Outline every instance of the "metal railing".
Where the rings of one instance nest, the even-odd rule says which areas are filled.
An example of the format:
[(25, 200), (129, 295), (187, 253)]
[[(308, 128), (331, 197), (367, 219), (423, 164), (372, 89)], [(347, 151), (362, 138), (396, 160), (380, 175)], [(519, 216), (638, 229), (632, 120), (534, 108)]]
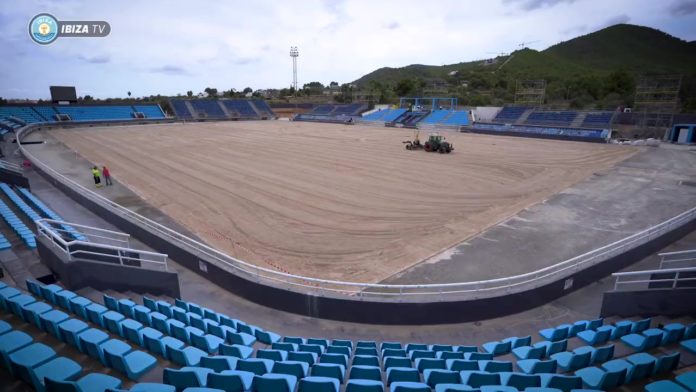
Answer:
[(417, 300), (442, 301), (455, 296), (459, 299), (474, 299), (500, 296), (524, 291), (565, 278), (581, 270), (597, 264), (637, 247), (696, 219), (696, 208), (691, 209), (661, 223), (614, 242), (580, 255), (532, 272), (508, 277), (477, 281), (435, 284), (415, 284), (411, 285), (379, 284), (331, 280), (300, 276), (258, 266), (233, 257), (154, 221), (100, 195), (59, 173), (25, 149), (21, 142), (22, 136), (35, 130), (36, 124), (21, 129), (18, 133), (18, 145), (25, 157), (55, 180), (74, 190), (98, 205), (136, 225), (177, 245), (205, 261), (213, 264), (224, 270), (250, 280), (291, 290), (317, 295), (354, 296), (365, 298), (389, 299), (394, 298), (399, 301)]
[(4, 160), (0, 160), (0, 167), (17, 173), (22, 174), (23, 172), (23, 168), (19, 165), (15, 163)]
[(682, 267), (696, 267), (696, 250), (687, 250), (683, 251), (671, 252), (665, 253), (661, 253), (657, 255), (661, 257), (660, 265), (659, 268), (661, 269), (669, 267), (674, 268), (674, 264), (678, 264)]
[[(614, 291), (629, 290), (660, 290), (669, 289), (692, 288), (696, 287), (696, 267), (690, 267), (688, 268), (670, 268), (650, 270), (615, 273), (611, 275), (616, 278)], [(690, 284), (689, 282), (695, 282)]]
[[(93, 261), (114, 263), (124, 266), (135, 266), (150, 269), (167, 271), (167, 254), (152, 252), (121, 246), (116, 246), (104, 243), (76, 240), (67, 241), (65, 238), (78, 230), (68, 231), (60, 227), (68, 224), (71, 228), (81, 227), (84, 231), (78, 232), (86, 237), (90, 235), (92, 239), (98, 238), (127, 244), (129, 236), (123, 233), (61, 221), (46, 219), (35, 220), (37, 228), (37, 236), (47, 238), (52, 245), (66, 255), (68, 260), (83, 259)], [(102, 233), (97, 235), (94, 233)]]

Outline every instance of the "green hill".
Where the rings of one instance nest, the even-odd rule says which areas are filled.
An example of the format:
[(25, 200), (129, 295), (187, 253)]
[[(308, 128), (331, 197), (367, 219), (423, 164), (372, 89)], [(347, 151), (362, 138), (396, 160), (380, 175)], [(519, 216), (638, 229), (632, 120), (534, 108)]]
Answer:
[[(696, 43), (682, 40), (652, 28), (625, 24), (619, 24), (554, 45), (542, 51), (527, 49), (514, 52), (510, 56), (496, 58), (493, 64), (478, 61), (439, 66), (413, 65), (400, 68), (381, 68), (358, 79), (352, 83), (382, 100), (391, 99), (406, 91), (411, 95), (429, 95), (428, 86), (438, 85), (441, 92), (459, 97), (461, 103), (471, 105), (500, 104), (511, 102), (514, 98), (515, 81), (522, 79), (545, 79), (547, 83), (547, 103), (577, 107), (614, 107), (622, 104), (631, 105), (637, 78), (647, 74), (680, 74), (684, 76), (681, 97), (685, 110), (696, 110)], [(408, 80), (416, 80), (410, 92)]]

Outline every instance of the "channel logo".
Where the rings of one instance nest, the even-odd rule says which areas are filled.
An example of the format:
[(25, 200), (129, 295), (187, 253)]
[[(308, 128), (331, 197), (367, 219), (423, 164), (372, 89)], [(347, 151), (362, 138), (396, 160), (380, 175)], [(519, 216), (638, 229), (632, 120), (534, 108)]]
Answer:
[(103, 21), (60, 21), (52, 15), (45, 13), (36, 15), (32, 18), (29, 24), (29, 35), (32, 40), (38, 44), (45, 45), (50, 44), (60, 37), (104, 37), (108, 36), (111, 30), (110, 23)]

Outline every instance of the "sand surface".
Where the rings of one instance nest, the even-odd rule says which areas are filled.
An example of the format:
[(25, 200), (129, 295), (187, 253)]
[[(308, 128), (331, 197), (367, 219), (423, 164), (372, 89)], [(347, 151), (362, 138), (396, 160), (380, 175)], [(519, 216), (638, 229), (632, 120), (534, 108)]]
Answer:
[(401, 142), (414, 136), (411, 130), (278, 121), (230, 122), (56, 130), (51, 134), (95, 164), (109, 166), (113, 176), (149, 202), (206, 240), (209, 244), (231, 255), (265, 267), (307, 276), (363, 282), (378, 282), (460, 242), (486, 228), (632, 155), (637, 149), (611, 145), (480, 135), (445, 133), (448, 140), (454, 143), (455, 151), (450, 155), (405, 150)]

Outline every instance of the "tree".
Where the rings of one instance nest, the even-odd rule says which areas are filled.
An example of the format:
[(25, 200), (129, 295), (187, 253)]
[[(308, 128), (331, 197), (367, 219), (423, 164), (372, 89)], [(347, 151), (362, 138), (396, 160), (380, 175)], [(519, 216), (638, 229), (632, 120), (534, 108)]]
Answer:
[(394, 90), (397, 95), (401, 97), (412, 95), (416, 92), (416, 87), (412, 79), (401, 79), (397, 84)]
[(192, 96), (193, 98), (193, 91), (190, 90), (186, 92), (187, 97), (191, 98)]
[(205, 87), (204, 92), (210, 97), (217, 97), (218, 91), (216, 88)]
[(337, 82), (333, 81), (331, 81), (329, 85), (330, 88), (334, 89), (338, 87), (340, 85)]
[(128, 97), (131, 97), (131, 91), (128, 91), (127, 93)]
[(93, 97), (89, 95), (85, 95), (83, 99), (83, 101), (93, 101)]
[(243, 89), (242, 93), (246, 95), (247, 94), (253, 92), (253, 89), (251, 87), (247, 87)]

